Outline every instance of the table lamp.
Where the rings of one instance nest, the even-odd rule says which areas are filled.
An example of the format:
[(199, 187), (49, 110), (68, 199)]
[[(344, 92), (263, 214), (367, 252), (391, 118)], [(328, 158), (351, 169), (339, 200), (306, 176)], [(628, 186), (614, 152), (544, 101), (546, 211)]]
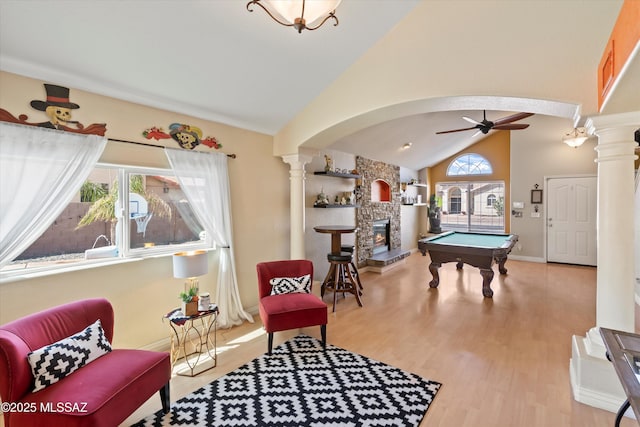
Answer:
[[(199, 286), (198, 277), (207, 273), (208, 269), (208, 263), (207, 252), (204, 250), (199, 250), (195, 251), (190, 251), (180, 252), (173, 255), (173, 274), (175, 278), (186, 278), (184, 293), (181, 294), (181, 297), (185, 303), (189, 302), (184, 299), (189, 296), (197, 296)], [(197, 313), (197, 302), (195, 310)], [(191, 315), (185, 312), (184, 315)]]

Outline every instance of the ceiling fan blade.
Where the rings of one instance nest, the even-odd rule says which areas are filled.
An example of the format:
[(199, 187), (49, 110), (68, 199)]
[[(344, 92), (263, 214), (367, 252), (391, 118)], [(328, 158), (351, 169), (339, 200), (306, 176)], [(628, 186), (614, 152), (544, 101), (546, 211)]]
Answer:
[(438, 134), (443, 134), (457, 132), (465, 131), (474, 129), (478, 129), (477, 128), (475, 125), (474, 127), (459, 129), (444, 131), (440, 131), (435, 133)]
[(528, 128), (531, 125), (527, 124), (504, 124), (500, 125), (497, 125), (492, 128), (495, 130), (519, 130)]
[(534, 115), (534, 113), (527, 113), (521, 112), (523, 113), (517, 113), (510, 116), (505, 117), (495, 121), (494, 124), (496, 126), (514, 122)]
[(482, 125), (482, 123), (468, 117), (464, 116), (462, 118), (467, 121), (474, 124), (478, 125)]
[(481, 129), (480, 129), (472, 135), (471, 138), (473, 138), (483, 133)]

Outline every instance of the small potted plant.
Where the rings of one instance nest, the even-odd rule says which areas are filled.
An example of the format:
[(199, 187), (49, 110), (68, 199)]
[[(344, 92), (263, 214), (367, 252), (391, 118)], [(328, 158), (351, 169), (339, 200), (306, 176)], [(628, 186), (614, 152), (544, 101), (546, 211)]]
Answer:
[(433, 193), (430, 197), (428, 209), (429, 225), (429, 232), (438, 234), (442, 232), (441, 225), (441, 199), (434, 194)]
[(198, 289), (196, 286), (192, 286), (185, 292), (180, 292), (180, 298), (182, 301), (182, 310), (185, 316), (192, 316), (198, 314)]

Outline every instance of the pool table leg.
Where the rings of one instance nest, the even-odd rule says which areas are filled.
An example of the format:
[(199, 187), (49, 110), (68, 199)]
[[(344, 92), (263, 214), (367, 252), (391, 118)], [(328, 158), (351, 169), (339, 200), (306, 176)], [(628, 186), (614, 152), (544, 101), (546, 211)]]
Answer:
[(433, 277), (433, 279), (429, 282), (429, 286), (432, 288), (437, 288), (439, 284), (439, 276), (438, 269), (441, 265), (441, 263), (437, 263), (431, 262), (429, 266), (429, 270), (431, 273)]
[(490, 286), (490, 284), (494, 276), (494, 273), (492, 269), (480, 269), (480, 272), (483, 278), (483, 288), (482, 292), (484, 297), (491, 298), (492, 298), (493, 294), (493, 292)]
[(495, 258), (495, 260), (497, 263), (500, 274), (507, 274), (507, 268), (506, 270), (505, 265), (507, 258), (505, 257), (503, 258)]

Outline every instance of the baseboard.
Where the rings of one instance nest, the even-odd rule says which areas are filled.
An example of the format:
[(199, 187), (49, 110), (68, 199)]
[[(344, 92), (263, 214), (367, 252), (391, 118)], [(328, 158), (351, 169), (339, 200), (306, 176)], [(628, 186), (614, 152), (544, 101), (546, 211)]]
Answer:
[(154, 351), (165, 352), (170, 351), (170, 338), (168, 337), (163, 339), (146, 345), (140, 348), (141, 350)]
[(510, 253), (508, 257), (509, 259), (519, 261), (523, 261), (541, 263), (546, 263), (546, 261), (544, 258), (536, 257), (525, 256), (517, 255), (513, 255), (513, 253)]

